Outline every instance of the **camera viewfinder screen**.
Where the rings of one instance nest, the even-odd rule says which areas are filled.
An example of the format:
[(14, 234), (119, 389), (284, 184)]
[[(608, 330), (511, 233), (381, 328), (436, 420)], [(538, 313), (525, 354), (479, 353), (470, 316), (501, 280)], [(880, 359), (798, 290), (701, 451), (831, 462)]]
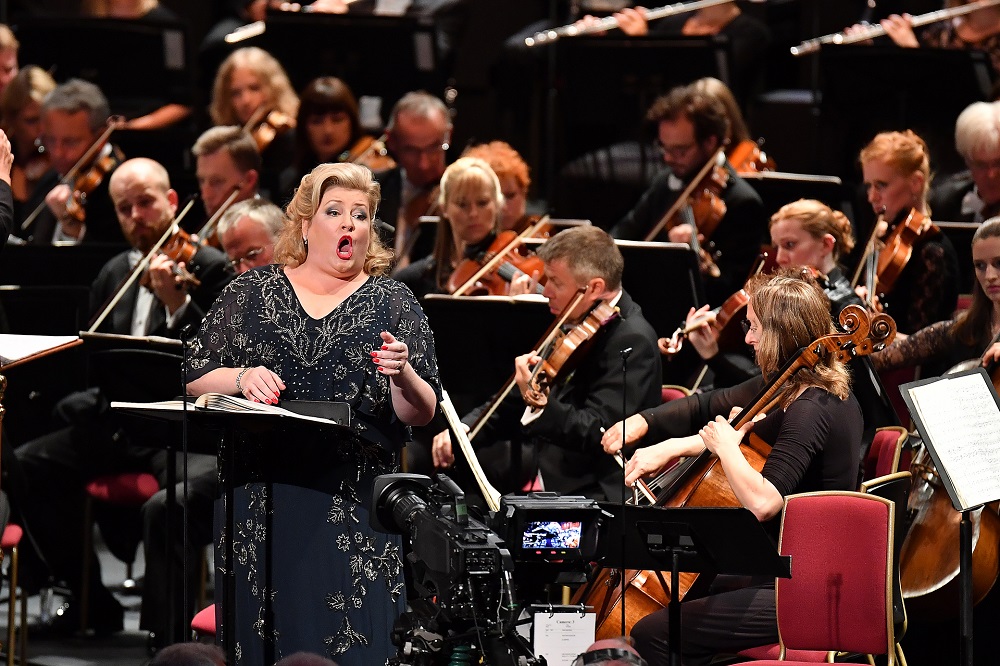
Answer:
[(569, 521), (565, 522), (547, 521), (540, 522), (528, 522), (524, 528), (522, 547), (526, 549), (538, 549), (557, 550), (576, 549), (580, 548), (583, 526), (582, 521)]

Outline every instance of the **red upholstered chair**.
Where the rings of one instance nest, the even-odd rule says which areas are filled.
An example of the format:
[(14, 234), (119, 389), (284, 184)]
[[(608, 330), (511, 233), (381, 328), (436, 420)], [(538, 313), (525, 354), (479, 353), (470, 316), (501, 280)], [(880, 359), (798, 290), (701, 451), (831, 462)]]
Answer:
[(661, 401), (664, 403), (677, 399), (688, 396), (691, 394), (690, 390), (683, 386), (677, 385), (661, 385)]
[[(869, 494), (827, 491), (788, 496), (785, 502), (779, 550), (792, 558), (792, 579), (776, 579), (777, 616), (782, 660), (769, 659), (753, 662), (758, 666), (785, 666), (815, 662), (789, 660), (793, 650), (814, 650), (887, 655), (887, 666), (896, 666), (892, 595), (894, 506), (892, 501)], [(844, 548), (845, 543), (865, 545), (857, 548)]]
[(868, 480), (898, 472), (900, 465), (903, 448), (908, 438), (908, 433), (906, 429), (900, 426), (890, 426), (877, 429), (867, 456), (864, 463), (863, 479)]
[[(93, 502), (98, 501), (120, 506), (139, 507), (159, 491), (159, 483), (154, 475), (147, 473), (121, 473), (96, 478), (87, 484), (85, 489), (87, 493), (84, 522), (83, 555), (83, 571), (80, 607), (80, 629), (84, 632), (88, 629), (89, 573), (91, 562), (93, 531)], [(134, 560), (126, 561), (127, 569), (126, 587), (132, 579), (132, 564)]]
[[(19, 545), (23, 536), (23, 530), (19, 525), (9, 523), (4, 529), (0, 538), (0, 548), (5, 556), (10, 556), (10, 562), (8, 570), (9, 586), (8, 613), (8, 624), (6, 645), (7, 665), (14, 666), (15, 644), (19, 650), (19, 664), (27, 664), (26, 654), (27, 638), (27, 595), (22, 595), (20, 599), (20, 622), (16, 622), (16, 611), (18, 599)], [(16, 631), (19, 626), (21, 631)]]
[(216, 606), (213, 604), (198, 612), (191, 621), (191, 628), (193, 632), (200, 637), (205, 636), (216, 636)]

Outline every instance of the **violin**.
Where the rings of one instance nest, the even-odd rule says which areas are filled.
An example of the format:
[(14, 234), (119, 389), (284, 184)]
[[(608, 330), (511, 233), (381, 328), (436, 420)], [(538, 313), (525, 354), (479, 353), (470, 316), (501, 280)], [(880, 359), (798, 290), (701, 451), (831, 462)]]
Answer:
[(350, 147), (338, 155), (338, 162), (357, 164), (365, 166), (374, 172), (395, 168), (396, 163), (388, 153), (385, 143), (388, 134), (384, 134), (377, 139), (366, 135), (361, 137)]
[(670, 338), (663, 339), (664, 343), (660, 345), (661, 352), (665, 355), (670, 356), (679, 352), (683, 346), (683, 340), (693, 331), (708, 323), (720, 334), (726, 329), (732, 321), (739, 321), (744, 317), (749, 299), (748, 293), (742, 288), (727, 298), (722, 305), (708, 312), (704, 315), (684, 324), (674, 331)]
[[(174, 232), (160, 247), (159, 254), (166, 256), (174, 262), (174, 273), (177, 279), (177, 287), (181, 288), (184, 283), (193, 288), (200, 286), (200, 281), (195, 275), (179, 264), (190, 264), (198, 250), (203, 246), (189, 234), (177, 225)], [(150, 280), (148, 271), (145, 271), (140, 279), (140, 285), (150, 289)]]
[(258, 113), (255, 113), (244, 127), (254, 139), (259, 151), (263, 153), (274, 140), (278, 136), (295, 127), (295, 119), (281, 111), (273, 110), (263, 114), (263, 118), (258, 118)]
[(741, 175), (759, 173), (767, 171), (776, 171), (775, 161), (763, 151), (758, 141), (746, 140), (738, 143), (727, 153), (727, 157), (736, 172)]
[(720, 271), (711, 253), (700, 247), (699, 234), (708, 240), (728, 211), (721, 194), (728, 185), (729, 175), (725, 165), (724, 149), (720, 148), (706, 163), (679, 196), (665, 214), (646, 236), (644, 241), (653, 241), (663, 232), (683, 224), (693, 225), (691, 237), (692, 248), (698, 253), (700, 266), (703, 274), (715, 277), (720, 276)]
[(878, 255), (877, 268), (877, 292), (887, 294), (891, 292), (897, 280), (911, 257), (915, 243), (922, 238), (931, 238), (941, 234), (940, 229), (922, 212), (913, 207), (907, 215), (905, 219), (890, 230)]
[(568, 331), (558, 333), (541, 353), (542, 360), (534, 366), (528, 388), (523, 395), (525, 403), (532, 408), (540, 409), (546, 406), (550, 389), (559, 379), (575, 369), (604, 326), (619, 317), (618, 309), (600, 300), (581, 322)]
[[(524, 238), (533, 237), (536, 228), (547, 226), (547, 217), (518, 234), (510, 230), (499, 233), (484, 254), (477, 258), (465, 259), (453, 270), (446, 284), (448, 291), (454, 295), (506, 295), (512, 280), (522, 274), (542, 276), (538, 279), (544, 284), (544, 262), (532, 252), (522, 253), (524, 246), (522, 242)], [(542, 288), (540, 283), (536, 288), (536, 293), (541, 293)]]
[(36, 149), (32, 151), (30, 155), (23, 160), (23, 164), (19, 164), (22, 160), (16, 157), (11, 170), (11, 187), (14, 199), (20, 202), (24, 202), (29, 198), (37, 183), (50, 167), (50, 158), (40, 141), (36, 141)]

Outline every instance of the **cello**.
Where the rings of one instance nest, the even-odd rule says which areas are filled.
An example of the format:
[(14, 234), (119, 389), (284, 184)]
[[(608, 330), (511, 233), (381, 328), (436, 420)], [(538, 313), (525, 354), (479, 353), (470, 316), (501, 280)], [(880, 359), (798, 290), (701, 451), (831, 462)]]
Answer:
[[(578, 591), (572, 602), (590, 605), (597, 609), (597, 639), (626, 635), (633, 624), (650, 612), (664, 608), (673, 596), (682, 600), (696, 580), (697, 574), (681, 574), (679, 590), (673, 591), (660, 572), (650, 571), (600, 569), (592, 580)], [(860, 306), (850, 305), (840, 314), (840, 323), (845, 332), (823, 336), (796, 352), (761, 390), (750, 404), (731, 420), (733, 427), (738, 429), (778, 402), (785, 382), (799, 371), (814, 367), (822, 359), (832, 355), (844, 363), (856, 356), (867, 355), (889, 344), (895, 335), (895, 322), (884, 313), (871, 316)], [(708, 449), (677, 464), (646, 484), (657, 498), (656, 505), (667, 507), (690, 506), (740, 506), (739, 502), (730, 487), (718, 458)], [(753, 468), (760, 472), (771, 446), (751, 432), (739, 446)], [(625, 606), (625, 626), (621, 625), (621, 603)]]

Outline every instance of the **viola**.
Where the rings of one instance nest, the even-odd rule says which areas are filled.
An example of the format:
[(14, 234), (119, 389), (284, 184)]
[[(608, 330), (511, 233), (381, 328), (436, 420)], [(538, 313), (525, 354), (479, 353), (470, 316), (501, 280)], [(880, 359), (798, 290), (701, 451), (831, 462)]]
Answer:
[(537, 409), (544, 408), (547, 403), (549, 390), (557, 381), (577, 367), (602, 328), (619, 317), (618, 309), (600, 300), (581, 322), (568, 331), (557, 334), (548, 347), (541, 351), (541, 361), (534, 367), (528, 390), (522, 395), (527, 405)]
[(274, 140), (278, 136), (295, 127), (295, 119), (279, 110), (270, 110), (258, 121), (255, 113), (245, 128), (253, 137), (260, 153), (263, 153)]
[[(503, 295), (507, 293), (511, 281), (522, 274), (540, 276), (540, 281), (544, 282), (544, 263), (533, 252), (523, 253), (523, 239), (534, 234), (532, 227), (518, 234), (511, 230), (500, 232), (486, 251), (480, 257), (467, 259), (458, 264), (449, 277), (446, 287), (452, 295)], [(541, 283), (535, 290), (541, 294)]]
[[(798, 351), (762, 389), (751, 403), (731, 420), (734, 428), (739, 428), (780, 402), (782, 387), (794, 375), (801, 370), (815, 367), (819, 360), (832, 355), (845, 363), (855, 356), (867, 355), (890, 343), (895, 335), (895, 324), (889, 316), (880, 314), (872, 317), (860, 306), (850, 305), (840, 314), (840, 322), (844, 332), (821, 337)], [(634, 603), (641, 608), (648, 608), (655, 603), (659, 608), (666, 607), (672, 597), (682, 600), (697, 579), (697, 574), (681, 574), (678, 589), (674, 591), (659, 572), (628, 570), (616, 573), (603, 569), (574, 596), (573, 603), (591, 605), (598, 609), (597, 639), (626, 635), (633, 623), (643, 616), (628, 610), (628, 604)], [(706, 449), (700, 454), (680, 462), (647, 484), (647, 489), (655, 493), (657, 506), (740, 506), (739, 502), (732, 490), (717, 457)], [(740, 445), (745, 457), (754, 469), (761, 471), (771, 446), (751, 431)], [(623, 599), (627, 600), (626, 627), (621, 626), (619, 609)]]
[(718, 277), (720, 273), (712, 254), (700, 246), (699, 233), (708, 241), (728, 210), (721, 196), (728, 184), (729, 175), (724, 163), (724, 149), (719, 149), (706, 163), (679, 196), (665, 214), (646, 236), (644, 241), (653, 241), (663, 232), (683, 224), (693, 225), (691, 237), (692, 248), (698, 253), (700, 266), (703, 274)]
[(745, 140), (738, 143), (728, 152), (727, 157), (736, 172), (741, 175), (760, 173), (766, 171), (776, 171), (775, 161), (763, 151), (757, 141)]

